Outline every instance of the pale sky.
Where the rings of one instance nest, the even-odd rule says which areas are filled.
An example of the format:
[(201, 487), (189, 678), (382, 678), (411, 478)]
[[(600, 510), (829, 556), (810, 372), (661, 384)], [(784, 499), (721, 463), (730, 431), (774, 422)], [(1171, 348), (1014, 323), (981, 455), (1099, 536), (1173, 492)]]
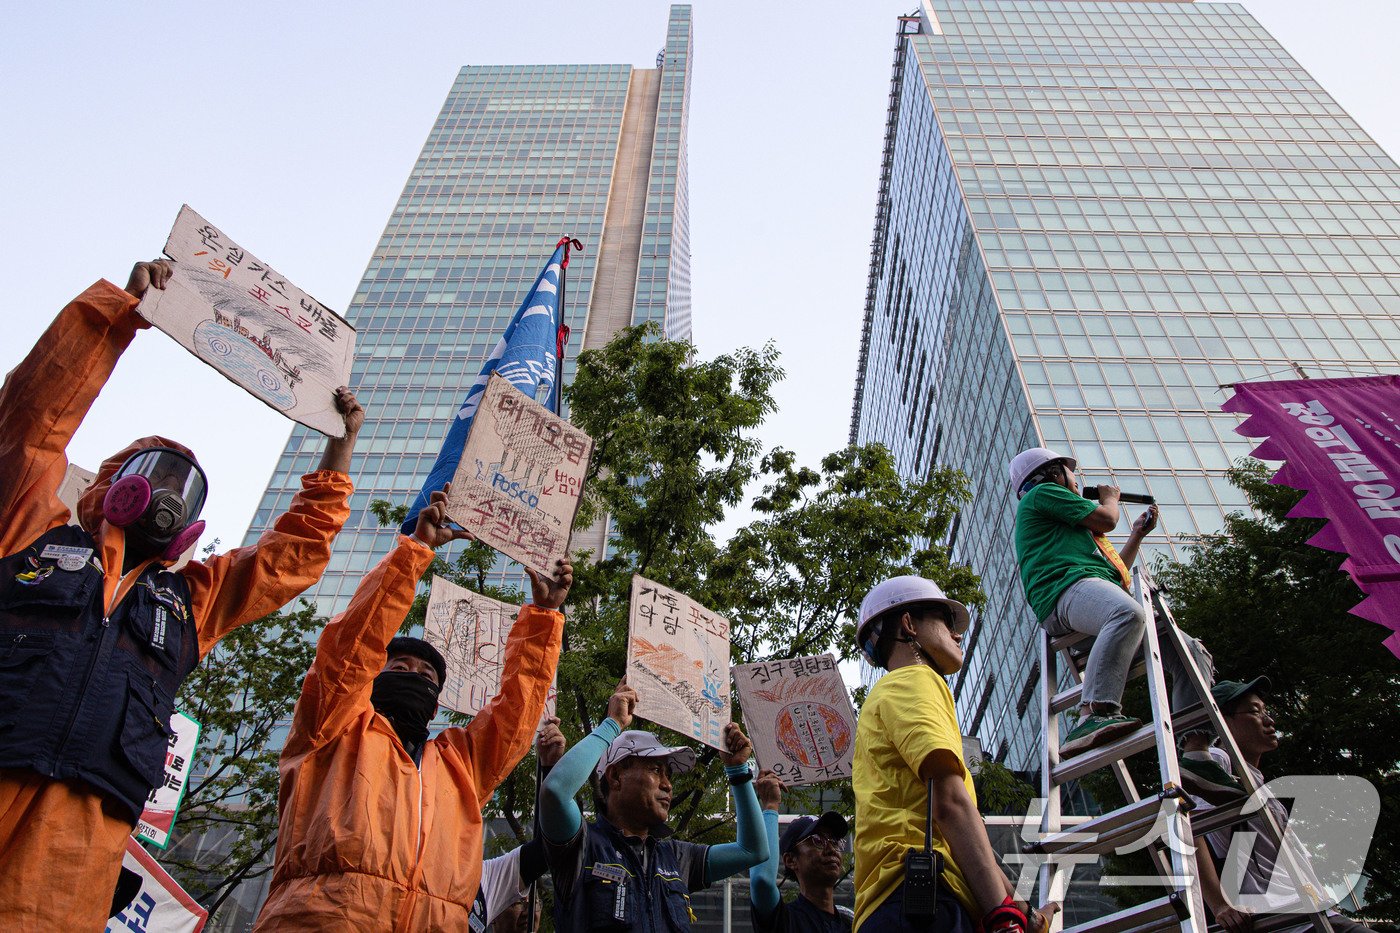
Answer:
[[(463, 64), (620, 62), (651, 68), (664, 39), (668, 5), (660, 0), (595, 0), (588, 2), (251, 3), (139, 5), (55, 2), (9, 5), (0, 65), (0, 166), (0, 276), (11, 292), (1, 309), (0, 372), (14, 367), (63, 303), (101, 276), (123, 285), (133, 261), (156, 257), (182, 202), (189, 204), (329, 306), (343, 313), (457, 71)], [(695, 340), (703, 357), (775, 338), (788, 374), (763, 440), (792, 448), (809, 464), (847, 441), (896, 16), (915, 8), (915, 0), (816, 1), (803, 4), (695, 0), (690, 166)], [(140, 334), (69, 449), (72, 461), (90, 467), (137, 436), (162, 433), (192, 446), (210, 474), (209, 533), (229, 548), (240, 540), (292, 425), (153, 330)], [(1395, 36), (1400, 33), (1400, 4), (1393, 0), (1252, 0), (1245, 5), (1390, 153), (1400, 153)]]

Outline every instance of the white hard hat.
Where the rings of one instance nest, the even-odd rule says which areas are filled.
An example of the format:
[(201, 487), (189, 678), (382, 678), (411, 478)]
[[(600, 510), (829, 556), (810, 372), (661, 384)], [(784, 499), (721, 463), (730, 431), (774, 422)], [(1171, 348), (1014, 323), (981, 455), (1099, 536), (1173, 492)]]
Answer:
[(1064, 461), (1072, 472), (1077, 469), (1077, 459), (1043, 447), (1033, 447), (1018, 454), (1009, 462), (1008, 471), (1012, 489), (1019, 494), (1020, 488), (1030, 476), (1043, 466), (1053, 461)]
[(873, 625), (884, 613), (901, 606), (932, 602), (948, 607), (952, 618), (951, 629), (958, 634), (965, 632), (970, 624), (970, 616), (964, 604), (947, 597), (936, 583), (920, 576), (906, 575), (885, 580), (871, 589), (862, 602), (856, 637), (857, 643), (867, 660), (874, 665), (880, 664), (873, 651), (880, 635)]

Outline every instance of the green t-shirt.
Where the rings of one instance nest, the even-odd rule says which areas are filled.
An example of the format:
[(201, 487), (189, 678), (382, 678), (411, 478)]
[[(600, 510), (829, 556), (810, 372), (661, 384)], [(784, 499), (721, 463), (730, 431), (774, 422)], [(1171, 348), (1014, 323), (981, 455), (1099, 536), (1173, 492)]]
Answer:
[(1017, 510), (1014, 541), (1021, 579), (1028, 601), (1038, 620), (1042, 621), (1052, 613), (1060, 596), (1071, 584), (1088, 577), (1099, 577), (1121, 586), (1120, 573), (1103, 555), (1095, 543), (1091, 531), (1079, 523), (1096, 509), (1097, 504), (1055, 483), (1043, 483), (1032, 488), (1020, 501)]

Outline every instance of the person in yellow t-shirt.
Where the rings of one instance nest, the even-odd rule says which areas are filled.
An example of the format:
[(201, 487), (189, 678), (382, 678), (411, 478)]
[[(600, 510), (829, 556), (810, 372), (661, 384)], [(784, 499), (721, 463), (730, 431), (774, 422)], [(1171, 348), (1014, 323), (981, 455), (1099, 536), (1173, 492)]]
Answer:
[[(967, 609), (927, 579), (901, 575), (874, 586), (861, 605), (857, 641), (868, 662), (889, 671), (873, 685), (859, 717), (852, 780), (856, 799), (855, 868), (856, 932), (923, 931), (970, 933), (977, 929), (1030, 933), (1044, 928), (1049, 916), (1015, 900), (1012, 886), (1000, 868), (978, 809), (972, 780), (962, 758), (961, 738), (952, 694), (944, 679), (962, 667), (961, 640), (970, 623)], [(910, 849), (923, 850), (930, 789), (933, 815), (932, 847), (943, 859), (935, 913), (922, 917), (905, 908), (905, 859)]]

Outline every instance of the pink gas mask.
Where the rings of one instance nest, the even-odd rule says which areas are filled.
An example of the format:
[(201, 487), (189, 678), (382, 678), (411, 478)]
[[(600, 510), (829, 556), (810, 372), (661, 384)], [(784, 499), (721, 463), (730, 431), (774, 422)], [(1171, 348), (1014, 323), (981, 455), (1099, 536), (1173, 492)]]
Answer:
[(162, 560), (174, 561), (197, 541), (207, 525), (198, 518), (204, 504), (207, 485), (203, 471), (190, 455), (168, 448), (151, 448), (134, 453), (116, 473), (103, 501), (103, 515), (110, 524), (136, 533), (154, 545)]

